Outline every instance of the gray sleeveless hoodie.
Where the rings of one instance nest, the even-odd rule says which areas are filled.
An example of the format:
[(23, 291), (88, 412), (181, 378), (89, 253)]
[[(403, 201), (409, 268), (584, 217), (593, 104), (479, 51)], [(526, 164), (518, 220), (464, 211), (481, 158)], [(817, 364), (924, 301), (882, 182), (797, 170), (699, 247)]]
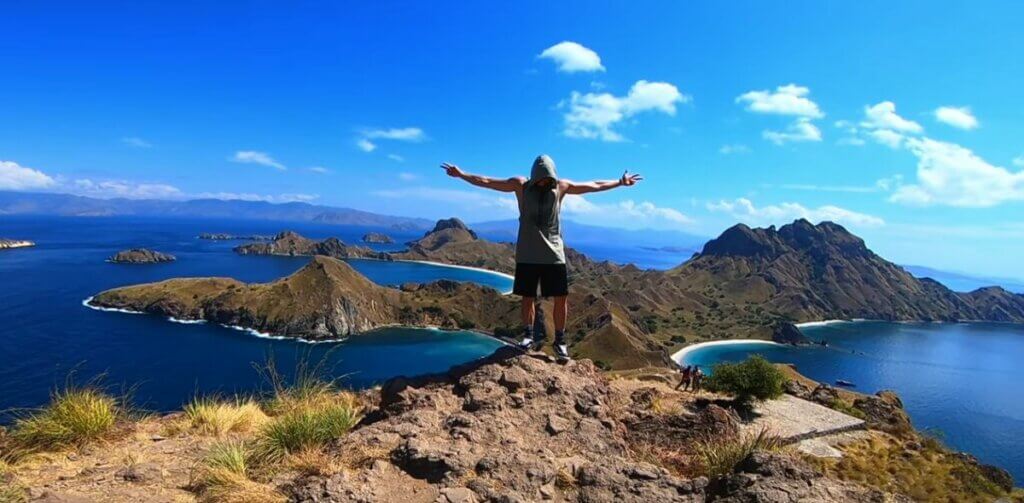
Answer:
[[(560, 228), (560, 200), (557, 190), (557, 178), (554, 161), (546, 155), (540, 155), (534, 162), (529, 180), (524, 187), (520, 208), (519, 229), (516, 250), (516, 263), (535, 264), (565, 264), (565, 253)], [(554, 182), (547, 188), (538, 187), (537, 182), (549, 177)]]

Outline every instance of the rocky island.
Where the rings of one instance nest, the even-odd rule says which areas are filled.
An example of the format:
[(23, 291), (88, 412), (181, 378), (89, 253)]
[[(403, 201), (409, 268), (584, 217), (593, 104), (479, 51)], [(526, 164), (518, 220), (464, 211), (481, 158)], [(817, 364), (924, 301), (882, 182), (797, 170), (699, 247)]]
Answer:
[(107, 262), (126, 264), (143, 264), (172, 262), (176, 260), (176, 256), (142, 248), (133, 248), (135, 249), (122, 250), (109, 258)]
[(273, 236), (263, 235), (237, 235), (226, 233), (200, 233), (197, 239), (221, 241), (236, 240), (259, 241), (268, 241), (273, 239)]
[(4, 239), (0, 238), (0, 249), (9, 249), (18, 248), (29, 247), (36, 246), (34, 242), (26, 240), (22, 240)]
[(376, 232), (371, 232), (366, 234), (362, 237), (362, 241), (366, 243), (385, 244), (390, 244), (395, 242), (391, 237), (385, 234)]
[(334, 237), (328, 238), (322, 241), (317, 241), (304, 237), (293, 231), (284, 231), (275, 236), (271, 241), (241, 245), (234, 248), (234, 252), (244, 255), (270, 255), (293, 256), (307, 256), (320, 255), (338, 258), (370, 258), (388, 260), (387, 254), (375, 251), (366, 247), (349, 245)]

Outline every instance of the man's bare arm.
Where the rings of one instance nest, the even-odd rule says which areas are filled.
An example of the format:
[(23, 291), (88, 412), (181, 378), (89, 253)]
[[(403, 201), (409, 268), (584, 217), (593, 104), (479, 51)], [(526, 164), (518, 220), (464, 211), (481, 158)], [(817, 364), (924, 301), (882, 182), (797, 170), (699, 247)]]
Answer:
[(574, 194), (578, 195), (587, 193), (604, 191), (623, 186), (632, 186), (644, 178), (638, 174), (630, 175), (627, 170), (619, 180), (603, 180), (584, 182), (575, 182), (567, 180), (561, 181), (564, 183), (563, 194)]
[(502, 192), (514, 192), (522, 188), (524, 179), (520, 177), (516, 177), (505, 179), (494, 178), (481, 175), (470, 174), (463, 171), (455, 165), (444, 162), (441, 166), (449, 176), (462, 179), (473, 185)]

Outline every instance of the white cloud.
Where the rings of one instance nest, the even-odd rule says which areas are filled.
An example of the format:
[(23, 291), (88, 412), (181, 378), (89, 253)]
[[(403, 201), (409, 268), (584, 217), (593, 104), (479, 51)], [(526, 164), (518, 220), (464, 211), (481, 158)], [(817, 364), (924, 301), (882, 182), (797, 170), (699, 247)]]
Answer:
[(1019, 167), (1024, 167), (1024, 154), (1013, 159), (1012, 162), (1013, 165)]
[(369, 139), (377, 139), (401, 141), (414, 142), (420, 142), (426, 140), (426, 135), (423, 130), (417, 127), (406, 127), (404, 128), (370, 129), (362, 130), (362, 137)]
[(863, 127), (870, 129), (885, 129), (908, 133), (920, 133), (924, 129), (917, 123), (899, 116), (896, 112), (896, 107), (894, 103), (890, 101), (884, 101), (877, 104), (865, 107), (865, 119), (859, 124)]
[(965, 130), (969, 130), (976, 129), (980, 124), (969, 107), (960, 107), (945, 106), (937, 108), (934, 113), (936, 120), (957, 128)]
[(129, 146), (139, 148), (151, 148), (153, 145), (149, 142), (141, 138), (137, 137), (125, 137), (120, 140), (124, 143)]
[(370, 152), (374, 151), (377, 147), (374, 143), (364, 138), (361, 138), (356, 141), (356, 146), (361, 150), (365, 152)]
[(178, 187), (167, 184), (159, 183), (140, 183), (122, 180), (112, 180), (94, 181), (90, 179), (75, 179), (67, 188), (73, 193), (85, 196), (99, 198), (155, 199), (180, 199), (186, 196)]
[(890, 198), (893, 202), (917, 206), (942, 205), (961, 207), (990, 207), (1004, 202), (1024, 200), (1024, 171), (1012, 172), (1004, 168), (990, 164), (966, 148), (956, 144), (938, 141), (927, 138), (907, 138), (904, 146), (918, 158), (916, 183), (898, 186)]
[(412, 181), (418, 179), (418, 176), (412, 173), (405, 172), (401, 172), (398, 176), (400, 180), (405, 181)]
[(537, 58), (549, 59), (555, 62), (558, 66), (558, 70), (566, 73), (583, 72), (604, 71), (605, 69), (601, 64), (600, 58), (596, 52), (578, 43), (570, 41), (563, 41), (544, 50)]
[(863, 139), (856, 137), (846, 137), (838, 140), (837, 142), (839, 145), (856, 146), (862, 146), (866, 143)]
[(748, 198), (738, 198), (732, 201), (724, 200), (714, 203), (708, 203), (706, 208), (710, 211), (727, 213), (746, 224), (758, 226), (784, 224), (800, 218), (806, 219), (812, 222), (830, 221), (846, 225), (865, 227), (875, 227), (884, 225), (884, 220), (878, 217), (857, 212), (831, 205), (826, 205), (815, 208), (808, 208), (798, 203), (787, 202), (776, 205), (757, 207)]
[(719, 153), (724, 155), (737, 154), (743, 154), (750, 153), (751, 149), (747, 146), (742, 144), (728, 144), (722, 145), (719, 149)]
[(320, 174), (328, 174), (332, 171), (324, 167), (318, 166), (314, 166), (307, 169), (311, 172), (312, 172)]
[(790, 84), (777, 87), (774, 92), (767, 90), (752, 91), (742, 94), (734, 100), (738, 103), (747, 103), (746, 109), (751, 112), (760, 113), (797, 116), (811, 118), (819, 118), (824, 116), (816, 103), (807, 98), (810, 91), (807, 87)]
[(18, 191), (43, 189), (51, 187), (56, 184), (55, 180), (41, 171), (26, 167), (21, 166), (13, 161), (0, 161), (0, 190), (7, 190)]
[(648, 111), (657, 111), (673, 116), (676, 111), (676, 103), (687, 103), (691, 98), (682, 94), (674, 85), (663, 82), (649, 82), (641, 79), (633, 85), (626, 96), (618, 97), (608, 93), (586, 93), (572, 92), (568, 104), (563, 101), (559, 106), (568, 106), (569, 110), (564, 116), (566, 126), (564, 132), (567, 137), (589, 139), (599, 139), (605, 141), (620, 141), (624, 139), (619, 133), (613, 130), (613, 126), (623, 120)]
[(273, 203), (309, 202), (319, 198), (319, 195), (295, 193), (287, 193), (276, 195), (267, 195), (251, 193), (219, 192), (205, 192), (194, 195), (193, 197), (201, 199), (237, 200), (250, 201), (257, 201)]
[(401, 156), (396, 154), (388, 154), (387, 157), (389, 159), (398, 162), (403, 162), (405, 161), (404, 157)]
[(763, 137), (777, 145), (781, 145), (788, 142), (821, 141), (822, 136), (820, 130), (806, 117), (800, 117), (788, 126), (785, 131), (778, 131), (766, 130), (761, 133)]
[(287, 168), (282, 164), (273, 159), (270, 155), (264, 152), (254, 151), (237, 151), (230, 160), (234, 162), (241, 163), (257, 164), (274, 168), (280, 170), (284, 170)]
[(899, 148), (902, 144), (905, 137), (901, 134), (891, 130), (886, 129), (870, 130), (866, 134), (878, 143), (882, 144), (894, 149)]
[(575, 220), (580, 222), (629, 228), (680, 228), (693, 223), (692, 219), (681, 212), (673, 208), (657, 206), (649, 201), (636, 202), (632, 200), (626, 200), (611, 204), (602, 204), (594, 203), (584, 197), (572, 195), (566, 197), (563, 201), (563, 211)]

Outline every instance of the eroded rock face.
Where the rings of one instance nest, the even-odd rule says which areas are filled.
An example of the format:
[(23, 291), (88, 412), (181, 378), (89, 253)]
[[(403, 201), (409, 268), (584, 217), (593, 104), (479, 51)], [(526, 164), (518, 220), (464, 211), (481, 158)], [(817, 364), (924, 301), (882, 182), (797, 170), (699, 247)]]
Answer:
[(869, 428), (880, 430), (896, 435), (907, 435), (913, 433), (913, 427), (900, 399), (893, 391), (881, 391), (873, 396), (865, 396), (854, 400), (853, 407), (863, 412)]
[(484, 360), (461, 366), (441, 375), (393, 379), (381, 387), (379, 407), (369, 413), (363, 425), (329, 448), (340, 455), (365, 453), (376, 459), (363, 463), (363, 468), (335, 475), (297, 478), (282, 489), (295, 501), (388, 501), (388, 488), (406, 487), (402, 502), (524, 502), (541, 501), (624, 502), (783, 501), (875, 501), (876, 494), (854, 484), (829, 480), (807, 465), (780, 455), (757, 456), (745, 462), (737, 473), (712, 481), (702, 477), (687, 479), (643, 460), (635, 454), (645, 446), (636, 439), (645, 438), (682, 445), (689, 439), (736, 436), (738, 423), (735, 413), (711, 403), (684, 414), (654, 414), (649, 408), (664, 393), (653, 387), (625, 391), (614, 386), (587, 360), (558, 364), (542, 354), (523, 355), (508, 347)]

